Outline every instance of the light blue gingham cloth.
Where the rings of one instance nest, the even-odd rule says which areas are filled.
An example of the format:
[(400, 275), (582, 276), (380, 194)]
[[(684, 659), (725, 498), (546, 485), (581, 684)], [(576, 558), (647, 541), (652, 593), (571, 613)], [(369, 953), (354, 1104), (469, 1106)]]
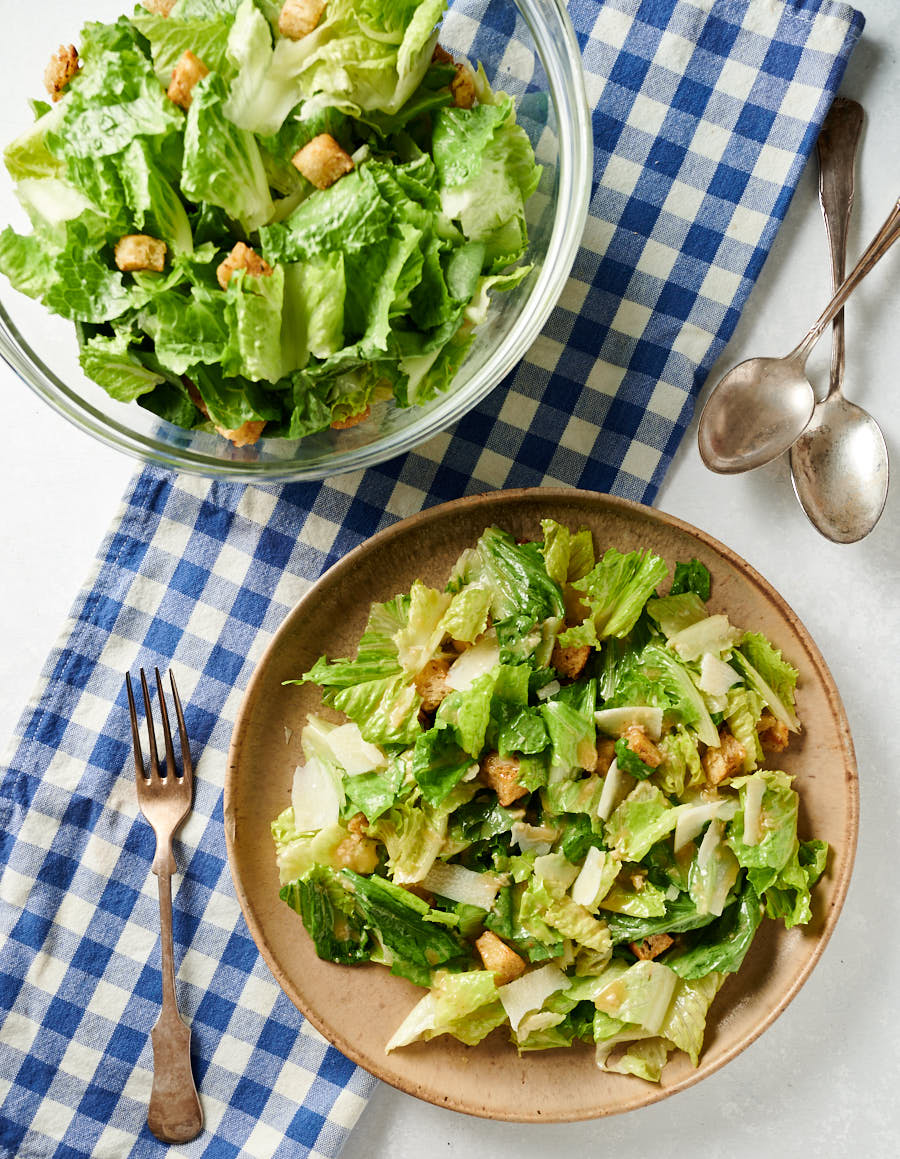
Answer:
[[(152, 1065), (148, 1033), (158, 1013), (160, 983), (156, 881), (149, 872), (154, 837), (136, 811), (123, 673), (141, 666), (175, 670), (197, 767), (196, 806), (178, 841), (174, 926), (180, 1002), (193, 1029), (194, 1065), (206, 1117), (205, 1132), (171, 1154), (216, 1157), (335, 1156), (364, 1107), (375, 1081), (328, 1045), (285, 998), (256, 951), (237, 904), (224, 854), (222, 791), (230, 731), (251, 671), (288, 610), (329, 565), (376, 530), (427, 505), (484, 489), (563, 482), (651, 501), (691, 416), (696, 392), (733, 328), (774, 237), (864, 21), (845, 4), (817, 0), (574, 0), (568, 6), (582, 48), (595, 136), (594, 186), (585, 238), (563, 298), (525, 362), (476, 411), (414, 453), (374, 469), (321, 483), (264, 487), (211, 484), (146, 468), (135, 478), (21, 721), (0, 786), (0, 936), (0, 1153), (7, 1159), (154, 1156), (167, 1150), (145, 1128)], [(449, 42), (472, 57), (500, 61), (521, 27), (512, 4), (488, 3), (481, 23), (457, 22)]]

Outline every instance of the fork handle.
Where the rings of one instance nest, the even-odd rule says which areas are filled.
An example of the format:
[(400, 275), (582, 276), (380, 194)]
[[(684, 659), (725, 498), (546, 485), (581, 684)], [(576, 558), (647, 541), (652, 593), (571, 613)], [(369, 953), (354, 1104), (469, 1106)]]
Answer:
[(148, 1125), (155, 1136), (168, 1144), (186, 1142), (199, 1134), (203, 1126), (203, 1114), (191, 1069), (190, 1048), (191, 1031), (178, 1012), (175, 988), (172, 913), (171, 875), (166, 869), (157, 871), (159, 888), (162, 962), (162, 1007), (158, 1020), (151, 1033), (154, 1060), (152, 1088), (148, 1111)]

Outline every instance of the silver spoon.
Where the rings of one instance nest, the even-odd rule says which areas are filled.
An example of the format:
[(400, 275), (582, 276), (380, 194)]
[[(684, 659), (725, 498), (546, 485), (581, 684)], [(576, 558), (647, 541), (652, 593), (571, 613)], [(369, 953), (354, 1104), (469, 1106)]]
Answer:
[(799, 345), (786, 356), (751, 359), (740, 364), (723, 377), (708, 399), (700, 420), (698, 441), (701, 457), (706, 466), (717, 473), (732, 474), (754, 469), (776, 458), (788, 450), (808, 426), (816, 404), (814, 391), (805, 374), (805, 366), (813, 347), (854, 290), (900, 235), (900, 204), (898, 200), (879, 231), (854, 268)]
[[(816, 405), (810, 424), (790, 450), (791, 475), (795, 493), (810, 521), (826, 538), (839, 543), (855, 542), (868, 534), (879, 520), (887, 499), (889, 475), (888, 453), (880, 426), (865, 410), (843, 398), (844, 354), (844, 314), (841, 310), (833, 321), (830, 385), (825, 399)], [(819, 194), (831, 248), (833, 282), (836, 290), (844, 279), (847, 237), (854, 192), (853, 164), (863, 118), (863, 109), (857, 102), (837, 97), (816, 143), (820, 169)]]

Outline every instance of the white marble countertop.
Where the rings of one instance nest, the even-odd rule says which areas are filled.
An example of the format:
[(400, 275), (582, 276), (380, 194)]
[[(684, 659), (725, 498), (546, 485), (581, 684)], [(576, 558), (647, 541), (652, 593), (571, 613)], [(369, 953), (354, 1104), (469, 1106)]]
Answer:
[[(697, 1086), (652, 1107), (602, 1122), (540, 1127), (486, 1122), (418, 1102), (385, 1086), (380, 1087), (343, 1152), (344, 1159), (488, 1154), (494, 1159), (536, 1159), (555, 1152), (579, 1155), (605, 1154), (766, 1158), (808, 1150), (822, 1157), (898, 1154), (900, 1057), (900, 893), (891, 879), (900, 815), (900, 786), (891, 739), (898, 716), (897, 658), (900, 647), (900, 482), (895, 481), (882, 522), (868, 539), (851, 547), (829, 544), (811, 527), (794, 499), (785, 460), (743, 477), (713, 477), (698, 460), (695, 426), (688, 432), (657, 505), (721, 539), (763, 573), (803, 619), (833, 672), (851, 722), (859, 765), (862, 801), (860, 837), (855, 872), (843, 915), (821, 961), (801, 993), (769, 1031), (732, 1063)], [(0, 561), (0, 735), (8, 738), (134, 469), (134, 463), (78, 433), (34, 397), (5, 366), (0, 366), (0, 384), (18, 436), (5, 442), (0, 474), (7, 496), (3, 518), (5, 550)], [(735, 336), (710, 381), (745, 356), (784, 352), (798, 339), (828, 297), (830, 271), (813, 166), (809, 167)], [(895, 0), (859, 0), (869, 20), (841, 90), (864, 103), (867, 115), (857, 172), (856, 213), (849, 241), (854, 260), (900, 193), (900, 39)], [(896, 471), (900, 473), (900, 392), (893, 378), (900, 363), (900, 246), (859, 290), (848, 309), (846, 393), (880, 419)], [(810, 372), (824, 385), (828, 361), (827, 341), (815, 353)]]

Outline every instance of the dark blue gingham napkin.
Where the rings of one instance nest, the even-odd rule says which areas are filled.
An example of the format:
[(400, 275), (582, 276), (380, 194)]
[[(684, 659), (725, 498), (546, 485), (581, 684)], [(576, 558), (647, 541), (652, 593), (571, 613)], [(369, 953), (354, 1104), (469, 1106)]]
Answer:
[[(0, 787), (0, 917), (4, 939), (0, 956), (0, 1155), (25, 1159), (161, 1155), (165, 1150), (144, 1125), (151, 1080), (150, 1028), (157, 1017), (160, 987), (156, 882), (150, 873), (153, 833), (137, 815), (122, 673), (154, 664), (177, 672), (197, 766), (196, 808), (179, 835), (174, 924), (180, 1002), (193, 1028), (196, 1073), (207, 1125), (199, 1139), (171, 1151), (183, 1156), (336, 1156), (375, 1082), (329, 1046), (284, 997), (256, 951), (238, 908), (224, 855), (222, 785), (232, 724), (250, 673), (286, 613), (325, 568), (376, 530), (429, 504), (485, 489), (562, 482), (651, 502), (691, 416), (695, 394), (732, 330), (771, 244), (864, 21), (847, 5), (820, 0), (574, 0), (568, 5), (583, 53), (595, 138), (594, 186), (585, 238), (563, 297), (529, 356), (501, 387), (453, 429), (399, 460), (323, 483), (263, 487), (211, 484), (146, 468), (135, 478), (20, 724)], [(520, 25), (511, 3), (491, 2), (479, 23), (451, 20), (448, 44), (474, 58), (499, 59), (497, 37), (514, 44)]]

